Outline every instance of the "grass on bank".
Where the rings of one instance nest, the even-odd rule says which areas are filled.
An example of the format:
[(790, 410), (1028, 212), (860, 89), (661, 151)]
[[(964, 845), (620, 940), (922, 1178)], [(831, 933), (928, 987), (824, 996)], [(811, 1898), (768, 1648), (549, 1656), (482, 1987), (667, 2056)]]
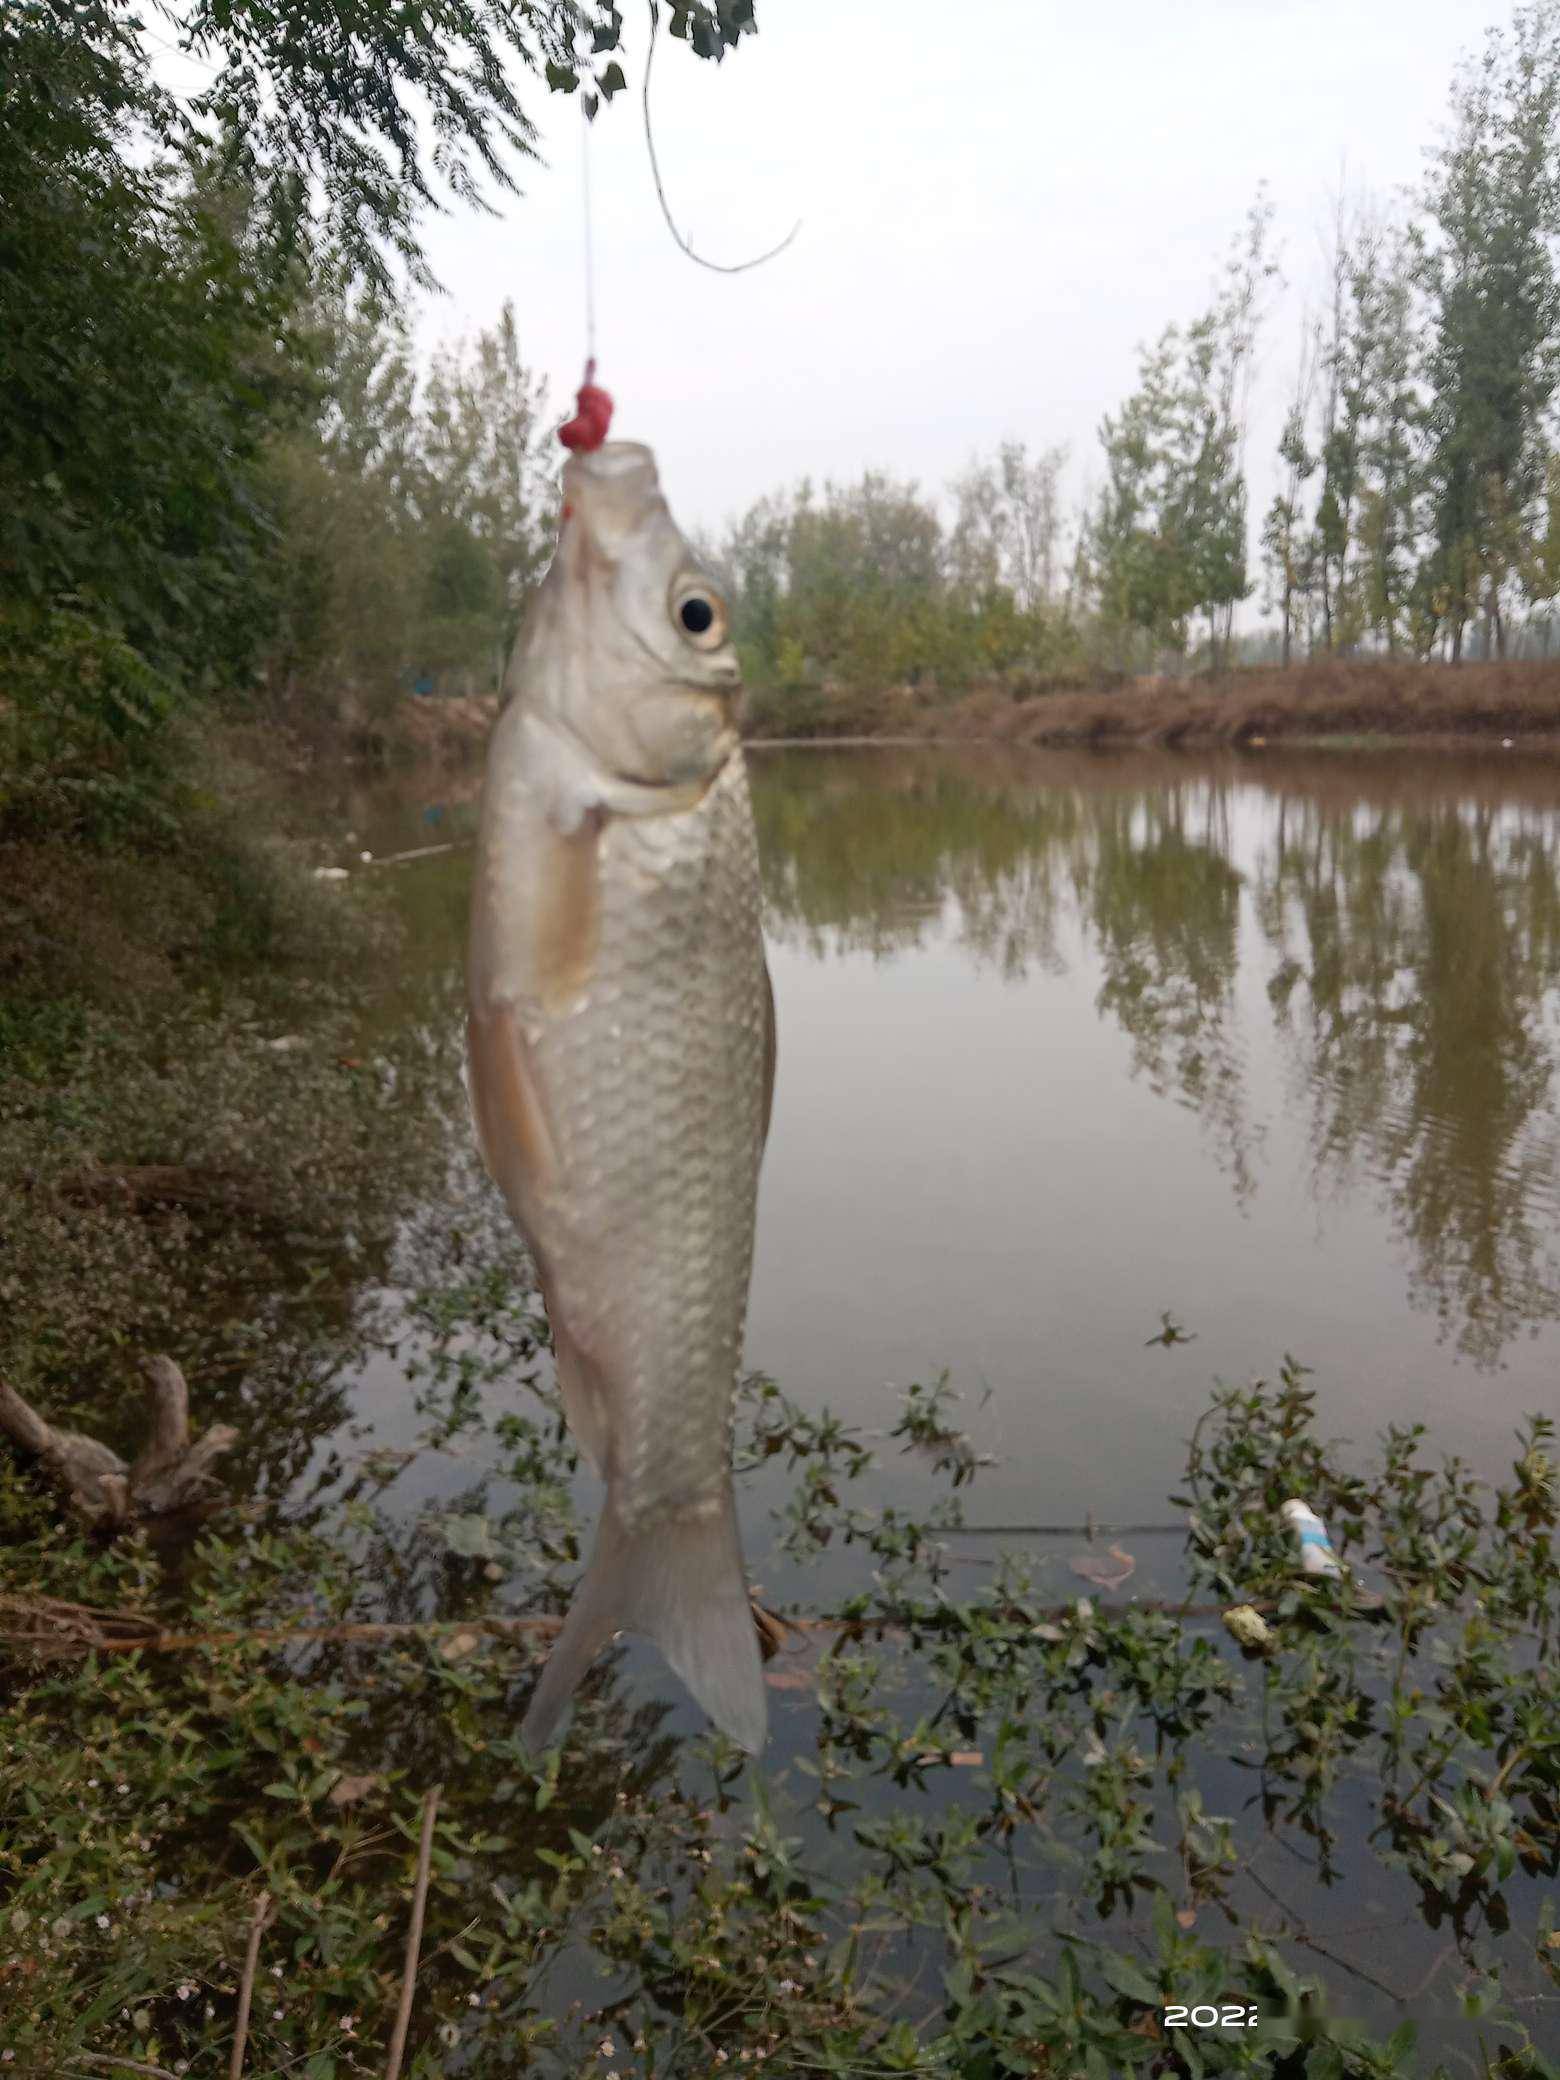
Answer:
[[(949, 1572), (961, 1492), (976, 1468), (942, 1391), (913, 1389), (892, 1439), (933, 1458), (924, 1513), (858, 1502), (873, 1454), (860, 1436), (754, 1380), (744, 1400), (738, 1459), (750, 1479), (781, 1469), (767, 1571), (842, 1548), (859, 1578), (770, 1667), (781, 1724), (756, 1768), (716, 1735), (677, 1740), (658, 1701), (607, 1665), (590, 1685), (563, 1751), (533, 1762), (513, 1732), (544, 1643), (484, 1626), (490, 1614), (561, 1607), (581, 1549), (568, 1486), (573, 1460), (546, 1399), (512, 1406), (515, 1359), (535, 1338), (534, 1295), (469, 1274), (417, 1303), (425, 1445), (482, 1449), (486, 1473), (444, 1518), (406, 1517), (389, 1492), (401, 1466), (366, 1457), (328, 1509), (240, 1511), (183, 1552), (83, 1543), (26, 1476), (0, 1471), (0, 1596), (49, 1594), (223, 1639), (185, 1650), (12, 1655), (4, 1679), (9, 1736), (0, 1771), (0, 2040), (27, 2071), (89, 2070), (118, 2058), (194, 2075), (225, 2073), (257, 1895), (269, 1894), (246, 2070), (323, 2079), (384, 2071), (426, 1790), (441, 1785), (408, 2071), (417, 2075), (798, 2073), (1305, 2076), (1551, 2076), (1560, 1958), (1551, 1887), (1560, 1857), (1560, 1721), (1555, 1674), (1557, 1470), (1549, 1425), (1533, 1423), (1505, 1486), (1487, 1495), (1456, 1465), (1426, 1466), (1416, 1432), (1391, 1432), (1370, 1471), (1320, 1441), (1302, 1372), (1216, 1395), (1187, 1458), (1187, 1603), (1180, 1611), (1066, 1594), (1027, 1558), (1008, 1555), (978, 1588)], [(1383, 1600), (1298, 1579), (1276, 1505), (1290, 1491), (1309, 1495)], [(411, 1628), (376, 1638), (247, 1639), (254, 1627), (324, 1626), (391, 1615)], [(1237, 1600), (1267, 1613), (1267, 1646), (1236, 1648), (1217, 1613)], [(1166, 2003), (1239, 2008), (1251, 2026), (1178, 2030)], [(1356, 1940), (1333, 1935), (1329, 1889), (1343, 1885)]]

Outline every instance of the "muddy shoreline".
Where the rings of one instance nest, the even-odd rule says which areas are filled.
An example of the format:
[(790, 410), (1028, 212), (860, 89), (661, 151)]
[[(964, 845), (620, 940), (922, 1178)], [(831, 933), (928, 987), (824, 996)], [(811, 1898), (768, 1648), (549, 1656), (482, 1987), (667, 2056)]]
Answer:
[[(784, 698), (767, 694), (748, 731), (749, 744), (1001, 743), (1039, 748), (1262, 748), (1279, 742), (1355, 748), (1403, 745), (1457, 751), (1475, 743), (1560, 753), (1560, 659), (1507, 663), (1444, 664), (1334, 661), (1284, 668), (1251, 668), (1211, 677), (1142, 679), (1109, 689), (1044, 692), (1017, 699), (1009, 690), (988, 686), (949, 698), (902, 686), (871, 695), (837, 695), (837, 726), (790, 732), (774, 727)], [(458, 766), (480, 757), (499, 705), (493, 695), (455, 701), (405, 700), (380, 723), (322, 743), (296, 738), (300, 757), (396, 764), (406, 761)]]

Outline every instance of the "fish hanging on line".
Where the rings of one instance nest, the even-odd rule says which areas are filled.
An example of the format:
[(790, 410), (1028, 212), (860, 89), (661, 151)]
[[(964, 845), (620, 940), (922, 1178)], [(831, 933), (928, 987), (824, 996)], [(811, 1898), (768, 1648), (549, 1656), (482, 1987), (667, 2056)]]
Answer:
[(567, 1425), (607, 1487), (595, 1548), (520, 1730), (532, 1751), (548, 1745), (593, 1657), (620, 1629), (648, 1634), (715, 1724), (755, 1754), (766, 1739), (765, 1696), (730, 1481), (732, 1410), (747, 1304), (759, 1172), (776, 1064), (773, 1002), (760, 930), (756, 843), (736, 714), (741, 682), (724, 603), (672, 520), (647, 446), (582, 443), (565, 465), (558, 548), (515, 647), (488, 756), (474, 873), (469, 968), (469, 1078), (482, 1153), (534, 1257), (547, 1308)]

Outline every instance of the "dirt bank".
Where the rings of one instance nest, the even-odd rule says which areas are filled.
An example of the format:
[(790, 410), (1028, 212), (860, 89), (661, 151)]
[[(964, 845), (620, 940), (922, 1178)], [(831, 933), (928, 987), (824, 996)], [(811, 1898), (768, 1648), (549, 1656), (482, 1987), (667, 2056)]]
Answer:
[[(1560, 660), (1466, 665), (1347, 661), (1237, 671), (1214, 678), (1146, 678), (1102, 690), (1046, 693), (1016, 700), (1006, 689), (980, 689), (950, 700), (899, 687), (874, 696), (800, 697), (794, 719), (785, 696), (764, 693), (749, 702), (749, 735), (755, 742), (806, 739), (834, 742), (937, 738), (1060, 747), (1246, 745), (1281, 740), (1386, 737), (1456, 745), (1475, 738), (1497, 744), (1505, 737), (1560, 749)], [(373, 724), (358, 723), (298, 749), (334, 759), (454, 767), (480, 760), (498, 709), (495, 697), (405, 700)]]
[(841, 728), (858, 735), (979, 739), (1053, 747), (1256, 743), (1284, 739), (1385, 736), (1460, 743), (1470, 739), (1560, 742), (1560, 661), (1461, 665), (1336, 662), (1241, 670), (1216, 678), (1144, 679), (1107, 691), (1055, 693), (1017, 701), (1005, 692), (977, 691), (951, 702), (926, 702), (909, 693), (877, 703), (858, 716), (841, 712)]

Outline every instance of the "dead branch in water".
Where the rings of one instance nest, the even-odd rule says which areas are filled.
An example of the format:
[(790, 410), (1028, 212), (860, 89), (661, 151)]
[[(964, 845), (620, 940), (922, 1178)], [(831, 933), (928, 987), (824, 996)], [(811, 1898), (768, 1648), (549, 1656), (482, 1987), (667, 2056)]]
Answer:
[(218, 1491), (213, 1471), (215, 1461), (238, 1441), (235, 1428), (215, 1424), (193, 1443), (190, 1438), (188, 1386), (178, 1365), (163, 1355), (143, 1360), (141, 1369), (150, 1409), (151, 1434), (146, 1447), (131, 1467), (108, 1447), (84, 1434), (50, 1425), (12, 1386), (0, 1379), (0, 1431), (22, 1451), (41, 1460), (65, 1492), (72, 1509), (92, 1528), (114, 1530), (139, 1517), (170, 1515), (210, 1501)]
[[(234, 1646), (276, 1646), (333, 1644), (392, 1645), (402, 1641), (477, 1641), (484, 1636), (512, 1644), (528, 1638), (548, 1639), (562, 1630), (563, 1617), (551, 1614), (491, 1616), (441, 1621), (348, 1621), (322, 1625), (278, 1626), (186, 1632), (173, 1631), (140, 1614), (96, 1608), (41, 1596), (0, 1595), (0, 1645), (23, 1647), (42, 1657), (121, 1652), (180, 1653)], [(776, 1614), (755, 1603), (754, 1618), (764, 1660), (786, 1651), (785, 1634), (830, 1633), (882, 1636), (903, 1634), (907, 1627), (891, 1618), (841, 1618)], [(1226, 1605), (1168, 1600), (1140, 1600), (1110, 1608), (1194, 1619), (1220, 1618)], [(1035, 1622), (1060, 1623), (1077, 1615), (1078, 1599), (1027, 1613)], [(1250, 1604), (1258, 1613), (1272, 1613), (1275, 1603), (1258, 1599)]]
[(271, 1916), (271, 1900), (267, 1890), (262, 1889), (255, 1901), (250, 1924), (240, 1987), (234, 2037), (229, 2064), (229, 2080), (242, 2080), (250, 2012), (262, 1938)]
[(112, 2069), (149, 2077), (149, 2080), (176, 2080), (167, 2068), (140, 2061), (108, 2054), (82, 2053), (72, 2061), (72, 2069), (83, 2072), (95, 2069)]
[(44, 1188), (73, 1206), (117, 1208), (138, 1213), (157, 1210), (177, 1210), (195, 1214), (230, 1213), (259, 1214), (267, 1210), (267, 1196), (254, 1179), (239, 1171), (158, 1164), (115, 1167), (94, 1166), (61, 1174), (50, 1180)]
[(413, 2005), (430, 1874), (433, 1833), (442, 1787), (436, 1784), (427, 1791), (424, 1803), (410, 1924), (408, 1933), (402, 1983), (386, 2071), (386, 2080), (399, 2080)]

